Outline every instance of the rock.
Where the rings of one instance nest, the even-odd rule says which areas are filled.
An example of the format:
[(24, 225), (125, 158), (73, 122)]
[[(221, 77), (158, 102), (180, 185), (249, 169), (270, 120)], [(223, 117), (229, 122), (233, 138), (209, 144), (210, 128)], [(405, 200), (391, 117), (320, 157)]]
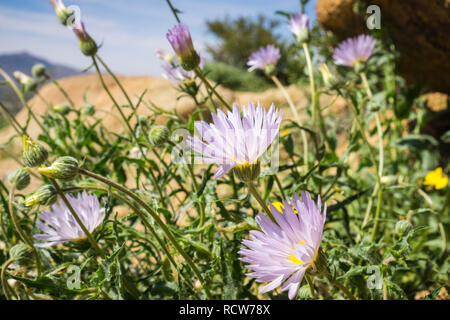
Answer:
[[(450, 92), (450, 60), (448, 56), (450, 49), (450, 42), (448, 30), (450, 30), (450, 21), (449, 17), (450, 5), (450, 0), (431, 0), (427, 1), (419, 0), (398, 1), (386, 0), (374, 0), (365, 2), (365, 7), (372, 4), (380, 6), (382, 26), (386, 27), (396, 47), (400, 52), (399, 71), (410, 84), (417, 80), (423, 81), (430, 91)], [(353, 11), (357, 0), (318, 0), (316, 5), (317, 19), (324, 28), (333, 32), (340, 39), (368, 32), (363, 15), (358, 15)]]

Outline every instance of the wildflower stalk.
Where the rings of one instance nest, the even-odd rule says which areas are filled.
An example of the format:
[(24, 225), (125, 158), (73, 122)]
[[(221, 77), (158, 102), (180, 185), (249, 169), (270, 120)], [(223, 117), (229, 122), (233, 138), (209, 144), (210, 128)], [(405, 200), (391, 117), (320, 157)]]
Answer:
[(87, 237), (88, 241), (90, 242), (92, 246), (99, 255), (100, 257), (104, 258), (105, 256), (104, 252), (102, 251), (97, 243), (85, 226), (71, 205), (64, 193), (61, 189), (58, 183), (54, 179), (50, 179), (50, 180), (52, 184), (55, 188), (57, 192), (76, 221), (83, 231)]
[(327, 137), (320, 108), (317, 103), (316, 91), (315, 89), (314, 74), (308, 45), (305, 43), (303, 43), (303, 49), (305, 54), (310, 82), (310, 88), (312, 107), (312, 113), (313, 123), (317, 125), (317, 122), (324, 139), (327, 140)]
[(209, 300), (213, 298), (206, 283), (197, 267), (189, 256), (184, 250), (178, 243), (166, 225), (161, 219), (155, 211), (144, 201), (129, 189), (117, 183), (102, 176), (81, 168), (79, 168), (79, 173), (88, 177), (93, 178), (110, 186), (122, 192), (127, 195), (135, 201), (147, 211), (161, 228), (166, 235), (169, 240), (183, 257), (192, 269), (200, 281), (203, 285), (206, 294)]
[(37, 118), (33, 111), (32, 111), (25, 98), (23, 94), (19, 89), (14, 82), (5, 71), (1, 68), (0, 69), (0, 75), (2, 75), (15, 92), (22, 104), (28, 111), (30, 115), (33, 119), (38, 125), (45, 134), (48, 135), (48, 132)]
[(180, 20), (177, 13), (177, 9), (174, 8), (170, 1), (171, 0), (166, 0), (166, 1), (170, 8), (177, 22), (180, 23)]
[[(284, 96), (288, 103), (294, 115), (296, 121), (299, 126), (301, 124), (300, 120), (296, 107), (293, 102), (290, 96), (282, 84), (279, 80), (274, 74), (271, 78), (272, 80), (280, 90)], [(308, 170), (308, 143), (305, 131), (301, 129), (301, 135), (303, 143), (303, 156), (305, 168), (305, 170)]]
[[(118, 104), (107, 87), (105, 83), (99, 67), (96, 58), (96, 56), (92, 56), (92, 60), (95, 67), (101, 83), (103, 88), (107, 93), (116, 108), (121, 116), (131, 134), (139, 149), (144, 158), (148, 160), (145, 155), (145, 153), (142, 148), (135, 134), (123, 112)], [(155, 186), (160, 197), (161, 203), (165, 204), (164, 196), (160, 187), (157, 182), (156, 178), (151, 168), (150, 168), (149, 172), (152, 180), (153, 185)]]
[(64, 96), (67, 100), (73, 109), (75, 106), (75, 105), (73, 101), (68, 94), (62, 87), (57, 80), (56, 80), (51, 77), (46, 73), (44, 75), (45, 79), (46, 79), (52, 82)]
[(255, 187), (252, 181), (249, 181), (247, 184), (249, 192), (250, 192), (260, 205), (263, 209), (267, 216), (275, 223), (276, 223), (276, 221), (273, 216), (270, 210), (261, 197)]
[(232, 109), (230, 105), (225, 101), (219, 93), (215, 90), (204, 76), (199, 68), (198, 67), (194, 69), (194, 71), (196, 74), (202, 81), (206, 86), (220, 101), (229, 111), (232, 111)]
[(275, 173), (274, 175), (274, 179), (279, 189), (282, 196), (283, 200), (286, 200), (287, 198), (281, 183), (277, 175)]
[[(382, 130), (378, 111), (375, 112), (375, 117), (378, 136), (379, 142), (378, 141), (379, 153), (378, 173), (377, 176), (378, 190), (377, 205), (374, 224), (372, 231), (371, 240), (374, 241), (376, 237), (379, 222), (380, 214), (381, 210), (382, 192), (381, 178), (383, 174), (384, 148), (383, 150), (383, 134)], [(373, 103), (373, 95), (367, 80), (366, 74), (362, 71), (360, 75), (368, 96)]]
[(352, 300), (357, 300), (355, 296), (342, 284), (337, 280), (329, 274), (328, 273), (327, 277), (330, 282), (337, 287), (342, 291)]
[(36, 261), (36, 265), (38, 277), (41, 273), (41, 264), (39, 255), (31, 240), (28, 236), (21, 228), (18, 222), (17, 216), (16, 215), (13, 204), (15, 193), (16, 185), (17, 184), (13, 183), (10, 189), (9, 198), (9, 209), (11, 217), (11, 219), (16, 230), (24, 242), (31, 248)]
[(14, 258), (11, 258), (7, 260), (2, 266), (1, 275), (0, 273), (1, 282), (3, 290), (6, 300), (11, 300), (11, 296), (9, 295), (8, 288), (10, 288), (8, 282), (7, 284), (6, 275), (6, 270), (10, 264), (14, 262)]
[(0, 102), (0, 107), (10, 121), (12, 125), (16, 132), (20, 135), (25, 134), (25, 135), (27, 134), (25, 129), (20, 125), (12, 113)]
[(313, 299), (315, 299), (316, 298), (315, 291), (312, 279), (309, 275), (306, 275), (306, 279), (308, 284), (310, 288), (310, 292)]

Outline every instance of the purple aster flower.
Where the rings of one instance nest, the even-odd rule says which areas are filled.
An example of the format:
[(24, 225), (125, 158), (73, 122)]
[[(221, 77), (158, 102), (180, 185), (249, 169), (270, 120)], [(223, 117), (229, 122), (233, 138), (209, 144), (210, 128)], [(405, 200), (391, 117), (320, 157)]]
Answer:
[(241, 115), (239, 108), (235, 103), (233, 106), (233, 111), (226, 114), (219, 109), (217, 114), (211, 113), (212, 117), (213, 123), (199, 122), (195, 122), (195, 127), (201, 138), (193, 137), (188, 136), (187, 140), (190, 147), (199, 154), (195, 159), (205, 163), (215, 163), (221, 165), (215, 173), (214, 178), (220, 178), (233, 168), (240, 168), (257, 164), (260, 157), (268, 148), (278, 134), (281, 121), (281, 112), (272, 104), (268, 111), (262, 108), (258, 101), (257, 108), (251, 102), (243, 110), (243, 118)]
[(349, 38), (339, 44), (339, 45), (334, 51), (333, 57), (336, 64), (350, 67), (354, 65), (359, 62), (364, 62), (368, 60), (372, 54), (376, 41), (372, 36), (366, 35), (360, 35), (353, 38)]
[(272, 45), (268, 45), (265, 47), (261, 47), (255, 52), (251, 54), (247, 63), (249, 67), (248, 71), (252, 71), (258, 69), (265, 70), (267, 66), (275, 66), (280, 58), (280, 49)]
[(274, 289), (282, 284), (282, 291), (288, 290), (289, 299), (293, 299), (296, 295), (306, 271), (317, 272), (320, 253), (319, 252), (326, 215), (326, 203), (322, 212), (320, 196), (316, 204), (311, 198), (310, 193), (302, 193), (302, 200), (296, 193), (291, 201), (283, 201), (283, 206), (279, 206), (280, 211), (270, 203), (270, 209), (277, 223), (272, 222), (267, 216), (260, 214), (255, 218), (262, 231), (250, 230), (250, 240), (241, 241), (247, 248), (242, 248), (238, 253), (244, 257), (238, 259), (249, 264), (245, 267), (252, 271), (246, 275), (255, 278), (257, 282), (269, 282), (258, 291), (264, 293)]
[(168, 32), (166, 36), (171, 45), (175, 52), (180, 62), (180, 64), (184, 69), (189, 71), (194, 69), (200, 64), (200, 59), (194, 48), (191, 36), (189, 30), (187, 26), (180, 22), (171, 29)]
[[(52, 211), (42, 212), (39, 217), (44, 222), (36, 221), (37, 226), (43, 231), (43, 234), (34, 235), (34, 238), (44, 242), (34, 244), (38, 247), (47, 247), (62, 243), (69, 241), (80, 241), (85, 239), (86, 235), (76, 221), (65, 204), (64, 202), (61, 205), (55, 204), (51, 207)], [(101, 210), (97, 197), (88, 195), (85, 190), (75, 198), (67, 194), (67, 199), (88, 231), (91, 232), (104, 220), (105, 216), (104, 210)]]
[(289, 27), (292, 33), (296, 36), (299, 41), (303, 41), (307, 39), (308, 35), (309, 22), (309, 18), (308, 15), (301, 13), (297, 13), (295, 14), (290, 16), (290, 18), (288, 22)]

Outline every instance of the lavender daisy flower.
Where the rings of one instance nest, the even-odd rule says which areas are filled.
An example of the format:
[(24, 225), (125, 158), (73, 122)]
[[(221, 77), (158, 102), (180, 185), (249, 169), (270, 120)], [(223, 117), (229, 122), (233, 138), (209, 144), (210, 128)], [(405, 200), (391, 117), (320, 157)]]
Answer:
[(356, 37), (347, 39), (339, 44), (339, 45), (334, 51), (333, 57), (336, 64), (351, 67), (358, 63), (364, 62), (368, 60), (372, 54), (376, 41), (372, 36), (366, 35), (361, 35)]
[(306, 41), (308, 37), (309, 19), (308, 15), (301, 13), (297, 13), (295, 14), (290, 16), (290, 18), (288, 22), (289, 27), (292, 33), (296, 36), (298, 41), (302, 42)]
[(270, 282), (259, 289), (259, 293), (265, 293), (281, 285), (282, 291), (288, 290), (289, 299), (295, 298), (306, 271), (314, 272), (322, 270), (325, 260), (319, 251), (326, 215), (326, 203), (322, 212), (320, 196), (316, 204), (311, 198), (310, 193), (302, 193), (302, 200), (296, 193), (291, 201), (283, 201), (283, 205), (276, 207), (270, 204), (270, 209), (277, 223), (277, 225), (261, 213), (255, 218), (262, 231), (250, 230), (250, 240), (241, 241), (248, 248), (242, 248), (238, 253), (244, 257), (238, 258), (244, 262), (249, 263), (246, 268), (253, 271), (246, 276), (255, 278), (257, 282)]
[(169, 30), (166, 36), (171, 45), (175, 52), (180, 62), (180, 64), (185, 70), (189, 71), (194, 69), (198, 66), (200, 62), (200, 58), (194, 48), (191, 36), (188, 27), (182, 23), (179, 23)]
[[(35, 224), (43, 231), (43, 234), (34, 235), (34, 238), (44, 242), (34, 244), (38, 247), (47, 247), (62, 243), (69, 241), (73, 241), (77, 242), (86, 239), (86, 235), (70, 212), (66, 205), (63, 202), (61, 205), (55, 204), (51, 207), (52, 211), (42, 212), (39, 217), (43, 222), (39, 221)], [(67, 195), (67, 199), (89, 232), (91, 232), (104, 220), (105, 216), (104, 210), (101, 210), (97, 197), (88, 195), (84, 190), (77, 198)]]
[(274, 69), (277, 63), (280, 58), (280, 49), (272, 45), (268, 45), (265, 47), (260, 47), (256, 52), (252, 53), (246, 65), (250, 66), (248, 70), (249, 72), (254, 70), (259, 69), (267, 71), (267, 69)]
[(243, 110), (243, 118), (241, 115), (239, 108), (235, 103), (233, 106), (233, 111), (226, 114), (219, 109), (217, 114), (211, 113), (212, 117), (213, 123), (199, 122), (195, 122), (196, 132), (200, 134), (201, 139), (189, 136), (187, 140), (190, 147), (199, 154), (195, 159), (205, 163), (215, 163), (221, 165), (214, 175), (216, 179), (221, 177), (234, 167), (236, 172), (241, 180), (245, 181), (246, 179), (243, 175), (239, 175), (241, 171), (252, 170), (254, 174), (250, 174), (251, 181), (259, 175), (259, 158), (267, 149), (278, 134), (281, 121), (281, 112), (272, 104), (268, 111), (262, 108), (258, 101), (257, 108), (251, 102)]

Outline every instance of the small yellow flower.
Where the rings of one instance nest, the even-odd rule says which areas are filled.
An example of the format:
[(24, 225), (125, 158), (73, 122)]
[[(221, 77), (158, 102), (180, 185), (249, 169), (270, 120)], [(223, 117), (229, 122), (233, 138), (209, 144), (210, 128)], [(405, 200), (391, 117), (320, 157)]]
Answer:
[(448, 183), (448, 176), (443, 173), (443, 168), (439, 167), (434, 170), (429, 172), (426, 176), (425, 178), (424, 185), (433, 186), (434, 186), (437, 191), (446, 187)]

